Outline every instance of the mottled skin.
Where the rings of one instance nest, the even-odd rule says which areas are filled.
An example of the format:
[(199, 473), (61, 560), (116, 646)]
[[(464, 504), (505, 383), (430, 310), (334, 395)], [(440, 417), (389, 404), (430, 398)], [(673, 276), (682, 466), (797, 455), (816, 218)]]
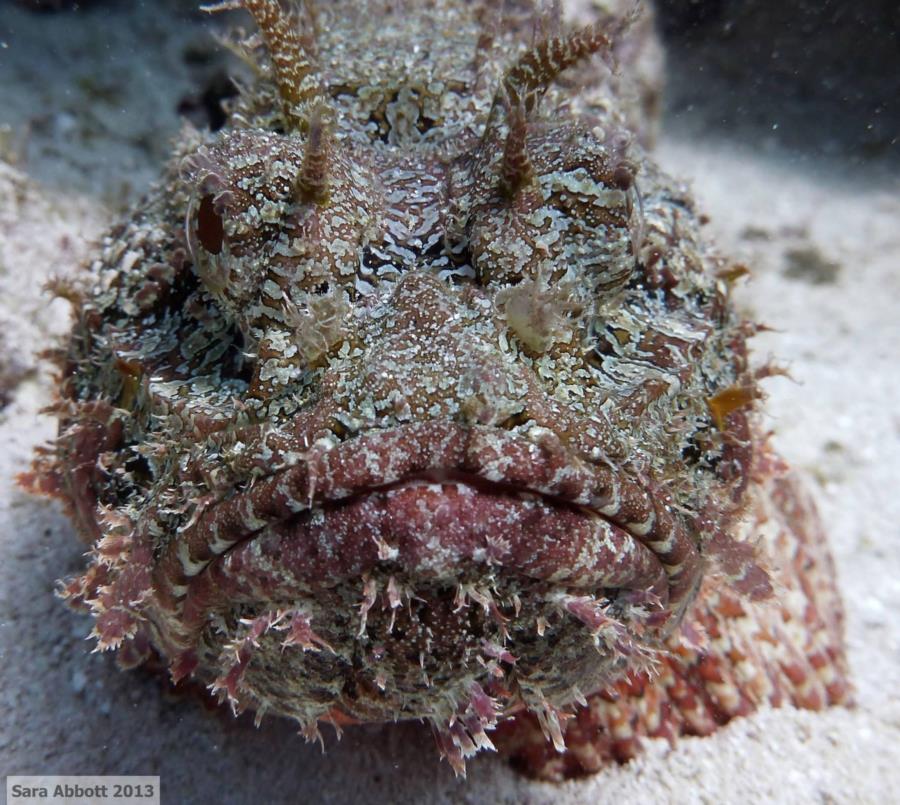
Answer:
[(93, 550), (86, 574), (65, 584), (65, 597), (94, 611), (99, 648), (116, 648), (125, 666), (161, 657), (176, 681), (191, 676), (238, 708), (291, 716), (311, 738), (319, 724), (425, 718), (454, 768), (493, 739), (529, 774), (559, 779), (633, 756), (642, 735), (702, 734), (766, 701), (818, 708), (847, 698), (841, 615), (830, 560), (812, 509), (766, 446), (752, 419), (760, 375), (749, 368), (745, 341), (755, 331), (728, 303), (734, 271), (702, 241), (692, 199), (646, 157), (656, 92), (646, 70), (654, 48), (648, 19), (628, 19), (616, 8), (590, 27), (566, 33), (556, 13), (519, 5), (339, 3), (292, 11), (271, 0), (243, 0), (222, 5), (250, 10), (262, 35), (234, 46), (258, 71), (218, 135), (185, 130), (158, 189), (107, 235), (85, 281), (71, 337), (61, 351), (60, 438), (39, 460), (31, 485), (63, 497)]

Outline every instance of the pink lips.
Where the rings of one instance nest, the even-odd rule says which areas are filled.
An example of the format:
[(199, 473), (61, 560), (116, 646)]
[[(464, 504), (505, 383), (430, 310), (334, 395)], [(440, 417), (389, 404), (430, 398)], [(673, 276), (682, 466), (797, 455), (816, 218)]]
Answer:
[(314, 444), (296, 462), (237, 495), (208, 507), (170, 548), (156, 567), (155, 583), (187, 636), (200, 626), (209, 610), (242, 599), (270, 600), (316, 586), (334, 586), (385, 565), (393, 571), (451, 582), (463, 572), (518, 575), (576, 589), (645, 592), (664, 606), (685, 596), (699, 574), (699, 561), (693, 541), (655, 499), (634, 480), (603, 465), (590, 464), (573, 456), (552, 432), (537, 428), (528, 437), (489, 427), (435, 421), (371, 433), (338, 444)]
[[(648, 590), (665, 603), (668, 596), (666, 575), (654, 554), (625, 531), (588, 512), (539, 498), (479, 489), (460, 482), (437, 484), (412, 481), (388, 489), (361, 494), (341, 503), (326, 505), (311, 514), (271, 525), (238, 545), (212, 564), (203, 575), (231, 600), (285, 600), (297, 591), (357, 579), (382, 565), (403, 576), (451, 583), (475, 571), (483, 575), (508, 574), (591, 591), (601, 589)], [(208, 604), (208, 596), (193, 584), (187, 602), (194, 602), (198, 594)]]

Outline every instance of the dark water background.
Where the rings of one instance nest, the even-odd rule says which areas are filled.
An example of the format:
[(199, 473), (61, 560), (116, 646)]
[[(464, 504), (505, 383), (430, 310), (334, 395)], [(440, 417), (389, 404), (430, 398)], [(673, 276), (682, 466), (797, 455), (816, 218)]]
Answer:
[(798, 0), (666, 0), (659, 4), (659, 19), (671, 66), (667, 112), (670, 121), (713, 136), (750, 139), (768, 147), (781, 147), (806, 160), (826, 156), (858, 165), (886, 160), (896, 169), (900, 152), (900, 4), (894, 0), (863, 0), (856, 2)]

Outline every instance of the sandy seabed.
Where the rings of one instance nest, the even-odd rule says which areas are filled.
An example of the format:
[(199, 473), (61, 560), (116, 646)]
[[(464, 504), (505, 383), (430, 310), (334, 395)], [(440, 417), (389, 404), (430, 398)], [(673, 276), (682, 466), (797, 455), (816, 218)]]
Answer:
[[(146, 8), (108, 18), (106, 27), (81, 18), (40, 17), (4, 7), (0, 36), (8, 46), (0, 70), (21, 71), (2, 91), (0, 117), (13, 125), (9, 158), (18, 150), (21, 166), (0, 165), (0, 345), (15, 361), (0, 362), (0, 371), (23, 376), (0, 418), (0, 771), (4, 774), (160, 774), (164, 802), (610, 803), (615, 802), (890, 802), (900, 787), (900, 380), (900, 178), (806, 159), (801, 167), (784, 152), (759, 153), (739, 141), (708, 141), (677, 132), (664, 136), (656, 156), (670, 172), (688, 182), (711, 219), (708, 229), (723, 251), (753, 269), (737, 298), (750, 315), (773, 328), (753, 341), (758, 363), (773, 355), (789, 368), (791, 377), (766, 380), (768, 419), (778, 449), (808, 477), (829, 530), (847, 610), (847, 640), (858, 704), (821, 713), (773, 709), (736, 721), (709, 738), (649, 743), (642, 758), (582, 781), (555, 786), (524, 781), (494, 757), (471, 761), (467, 781), (456, 780), (431, 750), (429, 731), (417, 725), (348, 729), (340, 741), (326, 734), (326, 752), (303, 742), (289, 723), (269, 718), (259, 730), (250, 721), (208, 712), (197, 702), (167, 699), (155, 680), (141, 673), (120, 673), (110, 657), (90, 653), (88, 619), (67, 611), (53, 595), (55, 580), (80, 569), (83, 549), (59, 508), (18, 491), (13, 476), (27, 467), (34, 446), (53, 436), (54, 421), (39, 412), (51, 393), (50, 376), (33, 355), (67, 327), (67, 303), (49, 300), (39, 289), (50, 275), (74, 271), (111, 217), (107, 207), (147, 182), (160, 149), (139, 134), (176, 125), (149, 109), (128, 116), (123, 137), (114, 108), (98, 113), (89, 137), (72, 101), (72, 77), (49, 69), (77, 57), (85, 75), (108, 79), (104, 60), (87, 57), (101, 35), (128, 57), (118, 83), (139, 98), (158, 56), (140, 62), (135, 36)], [(26, 73), (27, 49), (39, 46), (54, 25), (65, 40), (49, 58), (48, 78)], [(38, 118), (39, 159), (15, 144), (23, 120)], [(166, 92), (188, 91), (189, 73), (172, 74)], [(183, 47), (190, 31), (167, 38), (163, 50)]]

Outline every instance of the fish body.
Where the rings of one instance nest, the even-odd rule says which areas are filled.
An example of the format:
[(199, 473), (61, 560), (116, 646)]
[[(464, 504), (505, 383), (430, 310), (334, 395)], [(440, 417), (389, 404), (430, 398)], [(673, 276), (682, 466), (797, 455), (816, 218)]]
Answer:
[(649, 153), (658, 93), (651, 21), (611, 5), (592, 25), (569, 30), (557, 14), (522, 3), (332, 3), (315, 10), (266, 0), (235, 0), (212, 8), (250, 11), (259, 33), (232, 44), (254, 71), (218, 133), (184, 129), (158, 187), (105, 236), (77, 291), (73, 331), (56, 356), (61, 372), (58, 439), (38, 457), (29, 485), (62, 498), (91, 549), (87, 572), (63, 584), (64, 598), (93, 612), (98, 648), (116, 650), (123, 666), (161, 660), (175, 681), (197, 681), (235, 709), (288, 716), (311, 738), (321, 724), (427, 720), (442, 753), (460, 773), (468, 756), (495, 745), (527, 773), (554, 780), (634, 756), (642, 737), (702, 734), (765, 703), (817, 708), (848, 700), (841, 608), (825, 538), (807, 496), (768, 446), (756, 419), (762, 376), (748, 361), (747, 341), (757, 329), (732, 306), (730, 265), (703, 237), (691, 194), (656, 168)]

